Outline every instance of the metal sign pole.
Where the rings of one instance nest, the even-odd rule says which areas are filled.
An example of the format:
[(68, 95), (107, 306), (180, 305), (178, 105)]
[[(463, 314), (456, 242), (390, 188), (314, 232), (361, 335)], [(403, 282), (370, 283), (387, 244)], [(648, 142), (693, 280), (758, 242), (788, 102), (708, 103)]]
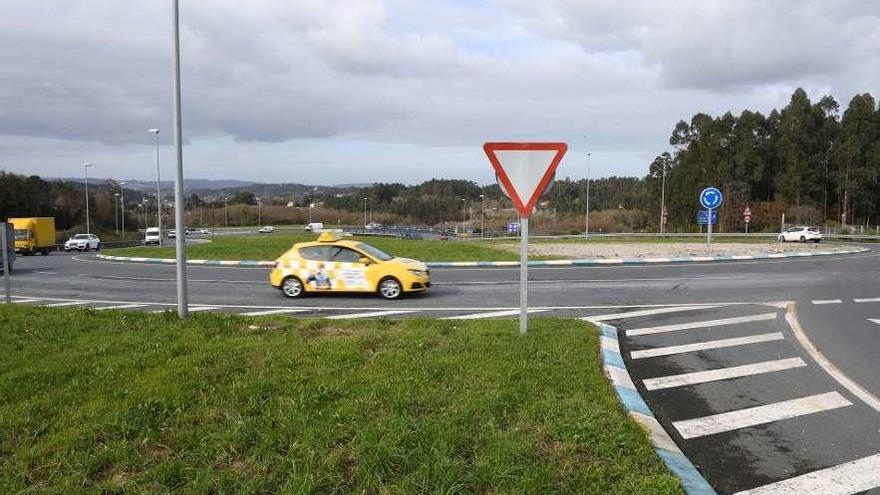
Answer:
[(526, 335), (528, 326), (528, 251), (529, 221), (529, 217), (520, 217), (520, 231), (521, 235), (520, 250), (520, 307), (519, 330), (521, 335)]
[(4, 279), (4, 284), (5, 300), (6, 304), (12, 304), (11, 293), (11, 287), (9, 275), (10, 267), (8, 250), (7, 227), (7, 223), (2, 223), (0, 226), (0, 246), (2, 246), (2, 256)]
[(179, 17), (178, 0), (172, 0), (173, 41), (172, 58), (172, 73), (174, 81), (173, 94), (173, 139), (176, 151), (175, 210), (176, 236), (175, 242), (176, 248), (177, 307), (178, 314), (181, 319), (186, 319), (188, 315), (188, 303), (186, 261), (186, 235), (184, 188), (182, 138), (181, 107), (180, 62), (179, 33)]
[(712, 227), (712, 217), (713, 209), (709, 208), (707, 211), (707, 245), (711, 245)]

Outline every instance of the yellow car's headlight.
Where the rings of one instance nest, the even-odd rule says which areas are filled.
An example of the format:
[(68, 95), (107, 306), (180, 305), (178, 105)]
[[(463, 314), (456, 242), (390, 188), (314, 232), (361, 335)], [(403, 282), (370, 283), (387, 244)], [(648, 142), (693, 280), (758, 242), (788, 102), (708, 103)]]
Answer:
[(409, 273), (417, 277), (423, 277), (428, 275), (425, 271), (417, 269), (408, 269)]

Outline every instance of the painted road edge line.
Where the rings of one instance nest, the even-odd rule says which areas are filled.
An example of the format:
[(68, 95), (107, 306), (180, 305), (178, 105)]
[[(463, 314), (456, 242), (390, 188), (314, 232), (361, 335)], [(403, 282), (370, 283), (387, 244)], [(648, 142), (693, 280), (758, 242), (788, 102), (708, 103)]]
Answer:
[[(760, 253), (751, 255), (733, 256), (706, 256), (684, 257), (654, 258), (625, 258), (593, 259), (537, 260), (529, 261), (529, 266), (591, 266), (614, 265), (640, 265), (645, 264), (668, 263), (729, 262), (748, 260), (775, 259), (852, 254), (870, 252), (871, 248), (860, 247), (829, 251), (811, 252), (777, 253)], [(468, 267), (502, 267), (519, 266), (519, 261), (452, 261), (450, 262), (427, 262), (426, 265), (431, 268)], [(273, 267), (276, 262), (261, 260), (224, 260), (190, 259), (186, 263), (193, 265), (256, 267)], [(97, 254), (97, 258), (109, 261), (129, 262), (153, 264), (176, 264), (176, 259), (159, 258), (131, 257)]]
[(786, 320), (795, 336), (801, 345), (818, 365), (836, 381), (842, 386), (869, 406), (876, 411), (880, 413), (880, 399), (850, 378), (841, 370), (822, 354), (809, 338), (803, 329), (800, 325), (796, 315), (796, 303), (790, 303), (786, 313)]
[(600, 334), (601, 352), (605, 374), (611, 382), (622, 405), (633, 419), (645, 428), (656, 451), (667, 467), (678, 478), (687, 495), (718, 495), (686, 456), (682, 452), (657, 420), (635, 387), (619, 349), (618, 331), (616, 327), (600, 322), (590, 322), (598, 327)]
[(799, 495), (807, 493), (818, 493), (822, 495), (851, 495), (880, 487), (880, 453), (835, 466), (811, 472), (798, 476), (752, 489), (739, 492), (734, 495)]

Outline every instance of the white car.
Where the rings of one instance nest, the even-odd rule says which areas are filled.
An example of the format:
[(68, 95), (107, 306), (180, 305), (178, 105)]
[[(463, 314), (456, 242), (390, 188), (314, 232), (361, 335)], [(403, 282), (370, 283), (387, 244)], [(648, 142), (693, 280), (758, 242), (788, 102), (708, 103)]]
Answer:
[(258, 233), (274, 233), (274, 231), (275, 231), (273, 226), (267, 226), (260, 228), (258, 231)]
[(199, 234), (205, 235), (209, 235), (211, 234), (210, 230), (206, 228), (203, 228), (199, 230)]
[(160, 233), (158, 228), (154, 227), (150, 227), (145, 230), (144, 244), (147, 245), (153, 245), (151, 244), (160, 245)]
[(787, 229), (778, 235), (779, 242), (812, 242), (819, 243), (822, 239), (822, 235), (818, 227), (814, 227), (797, 226)]
[(170, 239), (175, 239), (176, 237), (176, 230), (172, 229), (169, 229), (167, 232), (167, 237)]
[(101, 241), (95, 234), (76, 234), (64, 243), (64, 249), (68, 252), (72, 250), (87, 251), (92, 249), (97, 250), (101, 250)]

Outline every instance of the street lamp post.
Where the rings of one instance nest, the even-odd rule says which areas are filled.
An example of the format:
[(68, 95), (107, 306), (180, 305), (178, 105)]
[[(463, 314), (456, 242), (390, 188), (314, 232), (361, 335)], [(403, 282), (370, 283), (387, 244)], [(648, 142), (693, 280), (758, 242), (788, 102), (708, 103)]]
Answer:
[(225, 223), (225, 227), (229, 227), (228, 220), (228, 202), (229, 198), (228, 197), (224, 197), (224, 209)]
[(481, 206), (481, 218), (480, 216), (481, 224), (480, 222), (481, 228), (481, 238), (485, 238), (484, 231), (484, 216), (485, 211), (484, 204), (484, 194), (480, 194)]
[(114, 193), (114, 213), (115, 227), (115, 231), (118, 236), (119, 232), (119, 193)]
[(463, 234), (465, 233), (466, 217), (466, 203), (467, 199), (466, 198), (462, 198), (462, 224), (461, 233)]
[(660, 234), (663, 235), (665, 226), (666, 219), (665, 196), (666, 176), (666, 172), (667, 164), (665, 159), (662, 161), (663, 165), (662, 176), (661, 199), (660, 226)]
[(85, 179), (85, 202), (86, 224), (86, 233), (90, 235), (89, 202), (88, 177), (88, 169), (93, 165), (90, 163), (84, 163)]
[(162, 216), (161, 181), (159, 157), (159, 139), (158, 137), (160, 130), (156, 128), (147, 130), (154, 135), (156, 147), (156, 169), (157, 179), (156, 183), (157, 189), (157, 226), (159, 231), (158, 242), (161, 247), (162, 243)]
[(123, 236), (125, 233), (125, 210), (124, 191), (124, 187), (128, 182), (120, 182), (120, 193), (121, 215), (121, 229)]
[(143, 223), (145, 231), (148, 227), (147, 218), (147, 208), (148, 198), (143, 196), (141, 205), (143, 212)]
[(175, 218), (177, 234), (175, 241), (176, 249), (177, 299), (179, 318), (184, 319), (188, 317), (188, 303), (185, 242), (184, 193), (182, 134), (181, 103), (180, 52), (179, 17), (179, 0), (172, 0), (172, 68), (173, 90), (173, 141), (175, 146), (176, 156), (175, 199)]
[(258, 206), (258, 228), (261, 227), (261, 202), (262, 202), (261, 198), (257, 197), (256, 199)]
[(585, 205), (586, 209), (585, 220), (585, 239), (589, 238), (589, 227), (590, 205), (590, 183), (591, 181), (590, 172), (591, 152), (587, 152), (586, 157), (586, 198)]
[(368, 224), (367, 221), (367, 202), (368, 198), (366, 197), (363, 198), (364, 202), (364, 228), (366, 229)]

